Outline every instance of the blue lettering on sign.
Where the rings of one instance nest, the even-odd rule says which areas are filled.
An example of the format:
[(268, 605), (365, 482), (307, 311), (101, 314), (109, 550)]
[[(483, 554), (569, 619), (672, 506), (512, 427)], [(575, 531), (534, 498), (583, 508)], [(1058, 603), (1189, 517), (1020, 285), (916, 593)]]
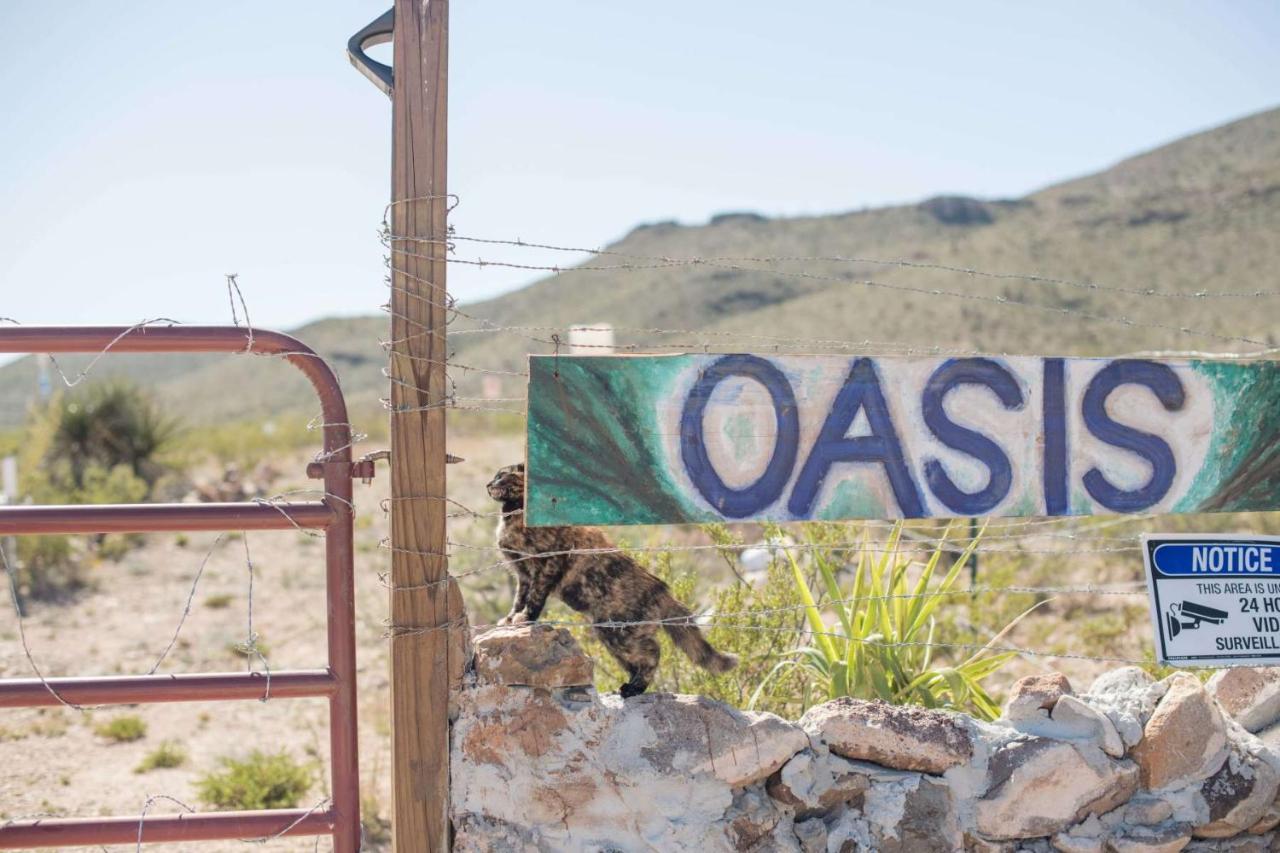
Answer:
[(1167, 542), (1157, 545), (1152, 552), (1153, 565), (1160, 574), (1175, 576), (1223, 575), (1266, 575), (1280, 572), (1280, 545), (1264, 542), (1230, 541), (1188, 541), (1184, 542)]
[(1093, 467), (1084, 475), (1083, 484), (1090, 495), (1101, 505), (1116, 512), (1135, 512), (1147, 509), (1160, 501), (1172, 485), (1176, 472), (1176, 462), (1172, 448), (1161, 438), (1113, 421), (1106, 410), (1106, 399), (1116, 389), (1127, 384), (1141, 385), (1150, 389), (1167, 411), (1178, 411), (1185, 404), (1185, 394), (1181, 380), (1171, 368), (1164, 364), (1140, 360), (1118, 360), (1107, 365), (1095, 375), (1086, 390), (1082, 405), (1084, 423), (1089, 432), (1106, 443), (1130, 451), (1146, 460), (1152, 466), (1152, 473), (1147, 483), (1138, 489), (1122, 490), (1113, 485), (1099, 469)]
[[(868, 358), (860, 358), (855, 361), (826, 418), (813, 449), (799, 475), (788, 503), (788, 510), (797, 517), (807, 517), (824, 480), (832, 467), (838, 463), (869, 463), (883, 465), (903, 517), (922, 517), (925, 513), (919, 493), (904, 459), (902, 449), (881, 386), (874, 361)], [(871, 431), (869, 435), (850, 437), (846, 434), (860, 410), (865, 412)]]
[(1067, 514), (1069, 507), (1069, 485), (1068, 452), (1065, 389), (1065, 360), (1061, 358), (1046, 358), (1043, 367), (1043, 419), (1044, 441), (1043, 480), (1046, 515), (1059, 516)]
[(981, 385), (991, 389), (1006, 409), (1022, 409), (1024, 402), (1022, 391), (1016, 379), (1008, 369), (987, 357), (948, 360), (932, 374), (923, 392), (922, 403), (924, 421), (930, 430), (942, 443), (977, 459), (987, 467), (989, 474), (987, 485), (976, 492), (966, 492), (957, 487), (939, 460), (930, 458), (925, 464), (925, 478), (931, 491), (948, 509), (960, 515), (974, 516), (986, 513), (999, 504), (1009, 493), (1012, 483), (1012, 468), (1008, 457), (997, 443), (980, 433), (955, 424), (944, 411), (944, 398), (951, 390), (965, 384)]
[[(685, 401), (680, 418), (680, 454), (689, 478), (702, 497), (727, 519), (755, 516), (782, 498), (799, 457), (800, 418), (795, 391), (786, 375), (770, 361), (755, 355), (736, 354), (720, 357), (698, 376)], [(874, 358), (855, 358), (794, 481), (786, 506), (791, 517), (808, 519), (827, 479), (838, 464), (882, 466), (902, 517), (925, 517), (926, 506), (889, 408)], [(931, 495), (955, 515), (976, 516), (990, 512), (1010, 496), (1014, 471), (1007, 451), (990, 436), (952, 421), (945, 409), (946, 396), (963, 385), (989, 388), (1005, 411), (1022, 411), (1027, 399), (1016, 375), (997, 359), (976, 357), (947, 360), (932, 373), (920, 396), (920, 410), (925, 426), (942, 445), (977, 460), (989, 472), (985, 486), (969, 492), (957, 485), (940, 458), (925, 459), (921, 473)], [(1114, 420), (1107, 410), (1107, 399), (1119, 388), (1131, 384), (1149, 389), (1167, 412), (1181, 411), (1187, 399), (1181, 378), (1168, 366), (1151, 360), (1113, 360), (1095, 374), (1085, 389), (1079, 414), (1085, 430), (1100, 441), (1140, 457), (1151, 467), (1150, 477), (1140, 488), (1121, 489), (1099, 467), (1090, 468), (1082, 477), (1083, 488), (1100, 506), (1115, 512), (1136, 512), (1150, 508), (1167, 496), (1178, 471), (1174, 452), (1166, 440)], [(734, 377), (753, 380), (769, 392), (776, 425), (776, 439), (765, 472), (744, 488), (728, 487), (710, 462), (703, 422), (710, 399), (721, 382)], [(1069, 445), (1065, 359), (1043, 359), (1042, 424), (1042, 486), (1046, 515), (1069, 514)], [(846, 435), (860, 412), (865, 414), (870, 433), (857, 436)], [(1228, 570), (1206, 561), (1209, 572)], [(1206, 551), (1205, 560), (1218, 559)]]
[[(699, 377), (686, 400), (681, 417), (681, 452), (684, 465), (695, 486), (706, 500), (728, 518), (742, 518), (755, 514), (774, 502), (781, 494), (793, 469), (798, 448), (799, 416), (793, 389), (783, 373), (769, 361), (752, 355), (730, 355), (718, 360)], [(705, 409), (716, 387), (724, 380), (735, 376), (755, 380), (766, 388), (772, 400), (776, 423), (776, 440), (771, 458), (763, 474), (753, 483), (742, 489), (729, 488), (714, 469), (707, 454), (703, 425)]]

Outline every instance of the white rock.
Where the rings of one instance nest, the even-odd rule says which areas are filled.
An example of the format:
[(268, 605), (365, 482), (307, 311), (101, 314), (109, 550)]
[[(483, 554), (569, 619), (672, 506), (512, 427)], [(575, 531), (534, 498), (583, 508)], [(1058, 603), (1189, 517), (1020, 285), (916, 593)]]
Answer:
[(1204, 778), (1217, 771), (1225, 759), (1227, 751), (1226, 727), (1219, 708), (1195, 677), (1183, 672), (1178, 672), (1166, 679), (1167, 690), (1145, 725), (1143, 740), (1133, 748), (1132, 755), (1141, 767), (1143, 786), (1151, 790), (1176, 787)]
[(1280, 719), (1280, 668), (1268, 667), (1263, 668), (1235, 667), (1218, 671), (1206, 684), (1206, 689), (1214, 696), (1225, 712), (1251, 733), (1256, 733)]
[(1140, 742), (1147, 721), (1166, 689), (1164, 682), (1157, 682), (1145, 671), (1138, 667), (1125, 667), (1102, 674), (1094, 681), (1089, 690), (1082, 698), (1086, 703), (1100, 710), (1112, 721), (1126, 746), (1131, 748)]
[(454, 823), (467, 826), (468, 843), (481, 850), (482, 830), (488, 825), (532, 839), (542, 848), (568, 851), (678, 849), (730, 850), (772, 806), (744, 810), (747, 800), (735, 800), (735, 790), (760, 782), (809, 743), (801, 729), (772, 715), (743, 712), (701, 697), (648, 695), (625, 701), (584, 690), (580, 699), (541, 689), (485, 686), (462, 691), (459, 716), (452, 729), (451, 808)]
[(1135, 796), (1126, 806), (1124, 810), (1124, 821), (1130, 824), (1143, 825), (1156, 825), (1170, 819), (1173, 815), (1173, 806), (1166, 800), (1148, 796)]
[(1195, 829), (1193, 834), (1199, 838), (1227, 838), (1246, 831), (1263, 819), (1275, 801), (1280, 779), (1269, 764), (1251, 755), (1243, 755), (1233, 752), (1219, 770), (1202, 783), (1199, 790), (1207, 806), (1210, 822)]
[(939, 774), (969, 761), (973, 754), (973, 734), (969, 720), (962, 715), (912, 706), (896, 706), (880, 701), (840, 698), (812, 708), (800, 719), (800, 724), (810, 736), (829, 747), (832, 752), (848, 758), (868, 761), (894, 769)]
[(1006, 743), (991, 755), (988, 769), (990, 788), (975, 805), (975, 819), (978, 830), (987, 838), (998, 839), (1032, 838), (1061, 832), (1091, 814), (1100, 814), (1125, 801), (1138, 787), (1138, 769), (1133, 763), (1112, 761), (1096, 748), (1035, 737), (1023, 737)]
[(1062, 833), (1052, 836), (1051, 842), (1054, 849), (1066, 853), (1104, 853), (1104, 839), (1100, 837), (1095, 837)]
[(1169, 824), (1159, 827), (1139, 827), (1109, 838), (1107, 848), (1112, 853), (1175, 853), (1184, 849), (1192, 841), (1189, 828), (1181, 824)]
[(1050, 713), (1039, 711), (1034, 715), (1024, 710), (1008, 720), (1009, 724), (1018, 731), (1046, 738), (1092, 743), (1109, 755), (1118, 758), (1123, 757), (1126, 751), (1125, 744), (1110, 718), (1103, 712), (1070, 695), (1062, 695), (1055, 702)]

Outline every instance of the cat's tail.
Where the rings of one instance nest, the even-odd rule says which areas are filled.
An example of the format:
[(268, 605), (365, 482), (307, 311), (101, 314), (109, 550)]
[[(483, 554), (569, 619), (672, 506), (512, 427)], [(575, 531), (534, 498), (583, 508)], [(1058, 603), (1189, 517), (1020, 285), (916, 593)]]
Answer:
[(714, 673), (724, 673), (735, 667), (738, 662), (737, 656), (717, 651), (706, 639), (699, 627), (693, 623), (692, 614), (672, 598), (673, 607), (666, 618), (670, 620), (664, 622), (663, 627), (675, 645), (696, 664)]

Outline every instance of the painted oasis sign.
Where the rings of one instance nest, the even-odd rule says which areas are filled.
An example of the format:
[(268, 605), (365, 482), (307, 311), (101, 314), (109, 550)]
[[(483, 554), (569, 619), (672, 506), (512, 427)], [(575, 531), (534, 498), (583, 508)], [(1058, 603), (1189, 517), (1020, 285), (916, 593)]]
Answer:
[(1041, 516), (1280, 509), (1280, 362), (1115, 360), (1023, 357), (980, 357), (948, 359), (689, 354), (664, 356), (535, 356), (530, 358), (527, 522), (534, 525), (643, 524), (763, 519), (778, 520), (970, 516)]

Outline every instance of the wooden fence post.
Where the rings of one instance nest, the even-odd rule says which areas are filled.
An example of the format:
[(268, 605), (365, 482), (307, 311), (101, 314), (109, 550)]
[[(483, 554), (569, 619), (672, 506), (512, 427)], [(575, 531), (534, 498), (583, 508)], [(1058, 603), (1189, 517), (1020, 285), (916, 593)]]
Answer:
[(392, 467), (391, 540), (391, 700), (394, 850), (398, 853), (434, 853), (449, 849), (448, 791), (449, 767), (447, 711), (451, 677), (463, 664), (452, 623), (463, 616), (456, 585), (447, 579), (446, 542), (446, 309), (447, 117), (448, 0), (395, 0), (391, 241), (392, 318), (390, 372)]

